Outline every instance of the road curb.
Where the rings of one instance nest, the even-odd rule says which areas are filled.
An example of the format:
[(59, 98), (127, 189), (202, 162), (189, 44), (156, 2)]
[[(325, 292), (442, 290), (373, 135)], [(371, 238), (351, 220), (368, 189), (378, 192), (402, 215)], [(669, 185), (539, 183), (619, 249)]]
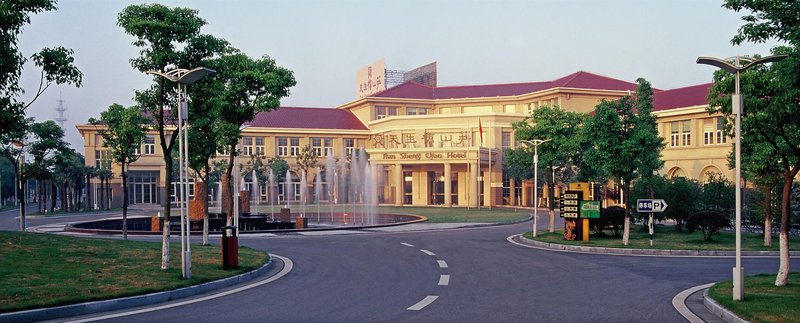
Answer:
[(691, 295), (700, 290), (707, 289), (715, 283), (710, 283), (708, 284), (700, 285), (692, 287), (688, 289), (682, 291), (675, 296), (672, 300), (672, 304), (675, 309), (685, 318), (692, 323), (704, 323), (705, 321), (697, 315), (687, 306), (686, 301), (689, 297)]
[(727, 322), (740, 323), (747, 323), (750, 322), (739, 317), (735, 314), (729, 310), (725, 308), (712, 299), (709, 295), (710, 286), (703, 291), (703, 303), (708, 310), (713, 314), (718, 317)]
[[(538, 241), (527, 238), (520, 234), (519, 237), (521, 242), (530, 245), (546, 249), (561, 251), (567, 251), (589, 253), (617, 255), (637, 255), (660, 256), (708, 257), (735, 257), (735, 251), (721, 250), (678, 250), (656, 249), (637, 249), (633, 248), (629, 249), (582, 246), (576, 246), (552, 243)], [(748, 257), (779, 257), (779, 251), (743, 251), (742, 255)], [(796, 257), (800, 256), (800, 251), (790, 251), (790, 257)]]
[(0, 322), (30, 322), (85, 315), (101, 312), (112, 311), (160, 303), (197, 295), (253, 280), (271, 271), (275, 265), (276, 257), (270, 255), (270, 261), (259, 268), (249, 272), (218, 280), (172, 290), (105, 300), (96, 301), (45, 308), (20, 311), (0, 314)]

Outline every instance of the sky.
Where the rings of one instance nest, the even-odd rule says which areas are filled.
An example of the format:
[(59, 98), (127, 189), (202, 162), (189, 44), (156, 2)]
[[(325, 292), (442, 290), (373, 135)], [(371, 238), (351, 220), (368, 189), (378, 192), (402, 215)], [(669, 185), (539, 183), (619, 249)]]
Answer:
[[(166, 6), (194, 8), (207, 23), (201, 32), (226, 39), (235, 47), (252, 57), (271, 56), (277, 64), (293, 71), (297, 84), (282, 102), (282, 106), (335, 107), (355, 99), (355, 70), (383, 58), (388, 69), (406, 70), (437, 61), (439, 86), (546, 81), (555, 79), (581, 70), (631, 82), (642, 76), (659, 89), (670, 89), (710, 82), (714, 68), (695, 64), (697, 56), (729, 57), (737, 55), (767, 54), (777, 43), (733, 45), (729, 42), (741, 24), (742, 14), (721, 8), (722, 1), (643, 1), (579, 0), (557, 1), (317, 1), (197, 0), (193, 1), (158, 1)], [(130, 59), (139, 56), (139, 50), (131, 43), (135, 40), (116, 24), (117, 14), (128, 5), (145, 3), (125, 0), (60, 0), (57, 10), (34, 15), (20, 36), (20, 50), (28, 57), (42, 48), (61, 45), (74, 50), (75, 62), (84, 75), (81, 88), (54, 85), (26, 111), (38, 121), (56, 118), (57, 99), (62, 98), (68, 120), (65, 124), (67, 140), (80, 152), (83, 142), (74, 125), (84, 124), (114, 103), (133, 105), (134, 90), (148, 88), (153, 79), (131, 68)], [(21, 99), (30, 100), (39, 82), (39, 71), (31, 64), (26, 64), (21, 83), (27, 92)]]

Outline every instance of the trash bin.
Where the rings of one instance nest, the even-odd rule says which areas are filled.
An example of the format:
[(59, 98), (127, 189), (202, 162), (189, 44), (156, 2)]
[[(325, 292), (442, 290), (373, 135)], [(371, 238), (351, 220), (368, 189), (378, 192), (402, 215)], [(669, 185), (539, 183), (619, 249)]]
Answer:
[(236, 235), (236, 226), (224, 226), (222, 228), (221, 255), (222, 253), (222, 265), (224, 270), (238, 268), (238, 238)]

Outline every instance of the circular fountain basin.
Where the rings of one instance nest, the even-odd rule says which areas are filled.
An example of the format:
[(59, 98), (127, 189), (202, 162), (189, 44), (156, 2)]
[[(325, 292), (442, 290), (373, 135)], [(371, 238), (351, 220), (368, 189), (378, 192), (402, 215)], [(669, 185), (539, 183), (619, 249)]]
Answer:
[[(335, 230), (395, 226), (427, 221), (427, 218), (423, 216), (403, 214), (373, 214), (369, 216), (359, 213), (312, 213), (304, 215), (300, 213), (291, 213), (289, 219), (281, 219), (279, 214), (250, 214), (244, 213), (239, 218), (239, 234), (279, 232)], [(65, 227), (65, 231), (98, 234), (122, 234), (122, 218), (117, 218), (75, 223), (71, 223)], [(127, 220), (128, 234), (137, 235), (160, 235), (163, 227), (160, 223), (155, 226), (153, 221), (160, 219), (157, 217), (129, 217)], [(227, 222), (226, 214), (209, 214), (209, 234), (219, 234)], [(170, 232), (180, 233), (181, 228), (180, 217), (176, 216), (170, 216)], [(203, 220), (190, 220), (190, 231), (194, 234), (202, 234)], [(307, 228), (296, 227), (297, 218), (304, 218)]]

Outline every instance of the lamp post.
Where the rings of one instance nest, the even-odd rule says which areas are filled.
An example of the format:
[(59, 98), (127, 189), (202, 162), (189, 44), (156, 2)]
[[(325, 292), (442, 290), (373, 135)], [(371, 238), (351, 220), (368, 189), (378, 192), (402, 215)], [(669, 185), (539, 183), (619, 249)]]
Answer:
[(187, 106), (188, 102), (188, 98), (187, 85), (192, 84), (196, 82), (205, 76), (217, 72), (213, 70), (203, 67), (198, 67), (190, 70), (178, 68), (172, 70), (168, 72), (152, 71), (148, 71), (145, 73), (161, 76), (177, 84), (177, 99), (178, 124), (179, 176), (179, 194), (176, 194), (179, 205), (181, 224), (181, 251), (182, 277), (189, 280), (192, 277), (191, 264), (190, 229), (188, 211), (188, 195), (189, 191), (188, 182), (188, 110)]
[(733, 269), (733, 301), (739, 301), (743, 300), (744, 294), (744, 286), (743, 282), (744, 276), (743, 268), (741, 262), (741, 210), (742, 206), (741, 187), (741, 117), (744, 112), (743, 101), (740, 91), (740, 73), (756, 65), (772, 62), (776, 62), (785, 59), (789, 55), (774, 55), (758, 59), (740, 56), (731, 57), (723, 60), (711, 57), (698, 57), (697, 64), (703, 64), (717, 67), (727, 72), (735, 75), (735, 91), (732, 97), (732, 112), (735, 116), (735, 173), (736, 189), (735, 198), (736, 202), (735, 211), (735, 231), (736, 239), (735, 266)]
[(538, 199), (538, 146), (542, 144), (551, 140), (551, 139), (534, 139), (530, 140), (521, 140), (520, 142), (530, 146), (534, 146), (534, 218), (532, 232), (533, 237), (537, 237), (538, 213), (539, 202)]

